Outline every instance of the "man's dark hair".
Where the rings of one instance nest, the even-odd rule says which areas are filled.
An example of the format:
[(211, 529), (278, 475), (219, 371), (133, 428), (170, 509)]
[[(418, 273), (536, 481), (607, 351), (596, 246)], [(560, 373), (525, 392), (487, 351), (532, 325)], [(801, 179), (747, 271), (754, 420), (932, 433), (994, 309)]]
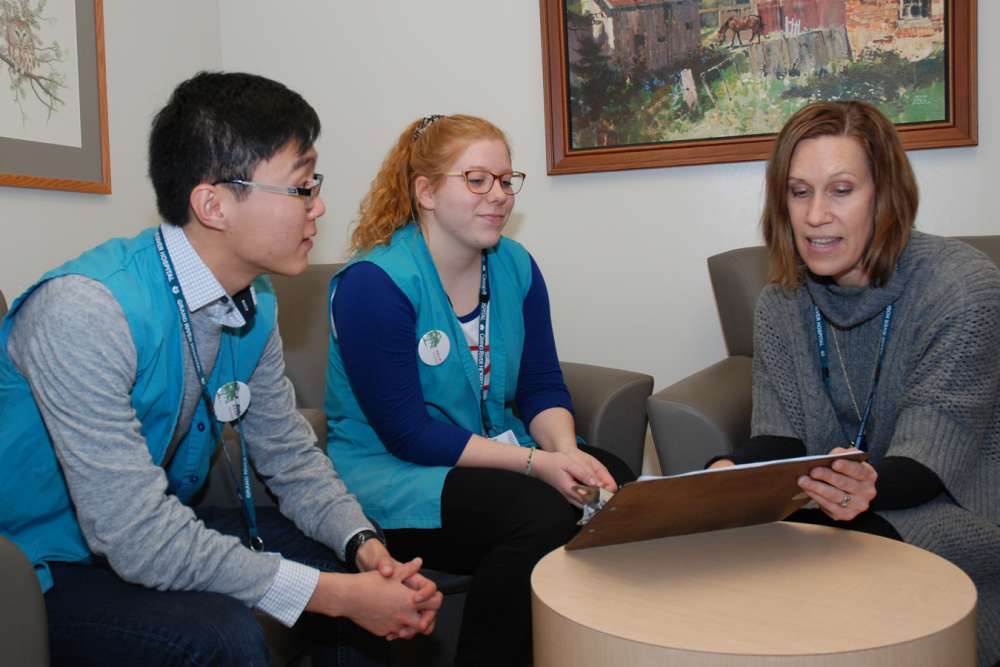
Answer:
[[(243, 73), (202, 72), (178, 85), (164, 108), (154, 117), (149, 142), (149, 173), (156, 195), (159, 213), (169, 223), (182, 226), (188, 221), (190, 192), (200, 183), (212, 183), (234, 179), (251, 180), (253, 172), (260, 163), (269, 159), (290, 142), (295, 142), (300, 153), (308, 151), (320, 133), (320, 121), (314, 109), (297, 93), (277, 82), (263, 77)], [(249, 196), (249, 188), (234, 188), (237, 197)]]

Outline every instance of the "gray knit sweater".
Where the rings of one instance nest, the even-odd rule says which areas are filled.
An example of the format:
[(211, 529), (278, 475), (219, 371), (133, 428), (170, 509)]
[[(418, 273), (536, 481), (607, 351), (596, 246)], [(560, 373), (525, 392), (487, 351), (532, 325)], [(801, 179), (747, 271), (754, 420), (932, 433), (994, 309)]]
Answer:
[[(871, 387), (885, 305), (895, 303), (890, 335), (866, 435), (867, 447), (875, 463), (887, 456), (909, 457), (936, 473), (947, 490), (936, 499), (913, 508), (879, 512), (907, 542), (931, 550), (961, 567), (977, 584), (980, 662), (990, 666), (1000, 659), (1000, 365), (1000, 272), (989, 258), (962, 242), (914, 232), (889, 282), (882, 288), (844, 288), (809, 276), (804, 287), (789, 291), (772, 284), (764, 288), (756, 308), (752, 435), (779, 435), (800, 438), (811, 455), (846, 445), (854, 437)], [(815, 302), (828, 322), (831, 387), (829, 396), (821, 378), (812, 306)]]

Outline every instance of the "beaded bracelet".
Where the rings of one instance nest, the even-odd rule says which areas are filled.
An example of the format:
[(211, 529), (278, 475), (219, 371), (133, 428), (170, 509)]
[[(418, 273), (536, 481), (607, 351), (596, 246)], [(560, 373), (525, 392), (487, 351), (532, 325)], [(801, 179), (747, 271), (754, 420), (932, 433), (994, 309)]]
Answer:
[(533, 455), (536, 448), (530, 448), (526, 463), (525, 472), (526, 476), (532, 476)]

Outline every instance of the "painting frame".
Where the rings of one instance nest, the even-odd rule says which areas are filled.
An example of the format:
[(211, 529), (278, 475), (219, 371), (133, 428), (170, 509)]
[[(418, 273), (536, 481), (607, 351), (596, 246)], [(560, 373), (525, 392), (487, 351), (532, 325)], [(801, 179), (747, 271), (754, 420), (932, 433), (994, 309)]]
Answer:
[(81, 147), (58, 145), (0, 136), (0, 185), (24, 188), (36, 188), (100, 194), (111, 194), (111, 182), (104, 35), (103, 0), (76, 0), (76, 35), (79, 75)]
[[(553, 175), (766, 160), (773, 144), (774, 134), (677, 141), (670, 144), (641, 144), (571, 149), (565, 0), (540, 0), (547, 174)], [(900, 126), (899, 131), (906, 150), (978, 145), (977, 19), (977, 0), (946, 0), (947, 88), (946, 100), (947, 120)]]

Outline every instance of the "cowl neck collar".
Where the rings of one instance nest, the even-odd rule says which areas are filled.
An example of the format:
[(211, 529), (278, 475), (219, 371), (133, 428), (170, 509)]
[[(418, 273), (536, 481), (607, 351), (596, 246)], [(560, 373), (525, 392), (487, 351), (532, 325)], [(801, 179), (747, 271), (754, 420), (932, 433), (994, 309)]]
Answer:
[(828, 321), (840, 329), (848, 329), (868, 321), (882, 313), (888, 305), (896, 302), (903, 293), (911, 272), (911, 254), (912, 238), (918, 232), (913, 232), (888, 281), (882, 287), (842, 287), (836, 284), (832, 278), (816, 276), (807, 271), (806, 275), (805, 286), (812, 301)]

